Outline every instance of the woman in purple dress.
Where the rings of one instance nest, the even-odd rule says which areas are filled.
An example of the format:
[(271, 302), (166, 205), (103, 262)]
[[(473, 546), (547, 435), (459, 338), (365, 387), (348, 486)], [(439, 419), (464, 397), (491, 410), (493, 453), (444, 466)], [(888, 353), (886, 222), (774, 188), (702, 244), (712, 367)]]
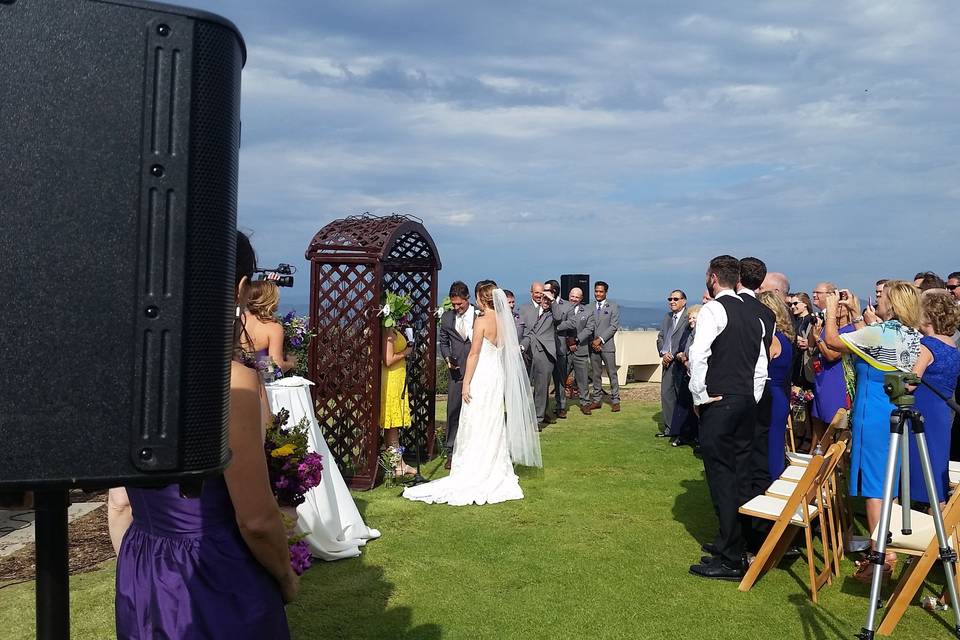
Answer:
[(786, 425), (789, 412), (792, 371), (794, 330), (789, 310), (781, 298), (772, 292), (765, 292), (758, 295), (759, 301), (772, 310), (776, 317), (775, 338), (771, 345), (768, 372), (771, 395), (771, 418), (768, 443), (768, 467), (771, 478), (775, 479), (780, 477), (786, 467)]
[[(955, 333), (960, 322), (960, 312), (952, 295), (943, 290), (928, 290), (921, 295), (921, 332), (925, 335), (921, 339), (920, 357), (913, 369), (926, 382), (948, 397), (954, 397), (960, 372), (960, 355), (951, 337)], [(944, 504), (948, 489), (948, 471), (950, 454), (953, 413), (949, 406), (924, 384), (915, 390), (915, 407), (924, 417), (925, 435), (937, 491), (937, 502)], [(910, 478), (911, 500), (922, 503), (931, 503), (922, 473), (915, 440), (910, 436)]]
[[(224, 475), (206, 480), (198, 497), (184, 497), (178, 484), (155, 489), (133, 488), (111, 490), (108, 513), (111, 537), (118, 550), (115, 609), (118, 639), (176, 639), (209, 638), (238, 639), (290, 638), (283, 603), (293, 600), (299, 588), (299, 578), (292, 570), (285, 528), (270, 488), (263, 446), (263, 428), (268, 416), (257, 371), (235, 360), (231, 366), (229, 446), (233, 457)], [(237, 281), (239, 302), (255, 266), (255, 255), (247, 237), (238, 233), (237, 252)], [(236, 345), (243, 330), (238, 321)]]
[[(849, 409), (851, 405), (848, 395), (841, 352), (830, 348), (825, 342), (825, 329), (823, 319), (817, 316), (811, 325), (809, 334), (813, 339), (808, 341), (812, 350), (812, 365), (814, 372), (814, 396), (811, 413), (813, 420), (815, 442), (819, 440), (839, 409)], [(836, 321), (839, 335), (855, 331), (847, 306), (840, 306)], [(816, 446), (813, 441), (810, 446)]]

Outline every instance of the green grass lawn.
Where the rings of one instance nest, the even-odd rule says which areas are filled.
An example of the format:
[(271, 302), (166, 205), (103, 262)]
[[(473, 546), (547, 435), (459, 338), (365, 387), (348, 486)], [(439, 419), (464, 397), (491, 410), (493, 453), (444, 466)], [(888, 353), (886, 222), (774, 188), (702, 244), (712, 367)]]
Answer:
[[(589, 417), (574, 413), (542, 434), (545, 474), (522, 480), (525, 500), (481, 507), (453, 507), (413, 503), (399, 498), (399, 489), (382, 487), (355, 496), (368, 524), (383, 531), (383, 538), (369, 544), (361, 558), (317, 565), (304, 576), (301, 597), (288, 610), (294, 638), (451, 638), (663, 638), (667, 639), (850, 638), (864, 625), (867, 589), (848, 578), (853, 565), (846, 561), (843, 577), (823, 589), (819, 607), (810, 603), (804, 561), (797, 559), (765, 575), (750, 593), (739, 593), (736, 583), (703, 581), (688, 574), (688, 566), (700, 558), (699, 543), (712, 537), (716, 527), (700, 464), (689, 448), (672, 449), (664, 439), (653, 439), (657, 406), (626, 402), (620, 415), (604, 410)], [(113, 564), (95, 573), (72, 579), (74, 639), (112, 637)], [(0, 637), (7, 639), (33, 636), (33, 585), (23, 584), (0, 590)], [(908, 639), (946, 637), (953, 617), (929, 614), (916, 606), (907, 611), (894, 636)], [(428, 466), (428, 476), (442, 472), (437, 461)]]

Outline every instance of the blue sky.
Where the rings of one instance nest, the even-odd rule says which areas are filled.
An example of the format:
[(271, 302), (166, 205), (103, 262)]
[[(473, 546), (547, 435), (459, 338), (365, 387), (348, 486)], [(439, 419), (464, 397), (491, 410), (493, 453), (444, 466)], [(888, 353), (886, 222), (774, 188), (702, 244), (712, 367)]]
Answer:
[(533, 280), (579, 271), (611, 282), (611, 299), (660, 301), (670, 289), (702, 290), (704, 265), (714, 254), (756, 255), (808, 292), (819, 279), (831, 279), (866, 295), (877, 277), (911, 277), (917, 270), (960, 271), (955, 245), (960, 184), (958, 11), (947, 1), (715, 2), (711, 1), (489, 2), (468, 3), (404, 1), (330, 3), (201, 0), (192, 4), (233, 19), (245, 36), (249, 54), (243, 80), (240, 225), (252, 232), (262, 263), (292, 262), (301, 266), (295, 297), (306, 297), (308, 274), (302, 253), (313, 234), (331, 219), (364, 212), (413, 214), (423, 219), (442, 253), (441, 284), (489, 277), (521, 291)]

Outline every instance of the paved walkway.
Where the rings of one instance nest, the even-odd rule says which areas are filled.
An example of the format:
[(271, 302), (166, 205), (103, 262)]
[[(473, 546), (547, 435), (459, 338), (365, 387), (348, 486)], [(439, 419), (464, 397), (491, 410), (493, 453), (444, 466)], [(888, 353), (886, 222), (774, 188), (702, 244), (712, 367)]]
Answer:
[[(34, 541), (35, 525), (34, 527), (35, 514), (34, 510), (12, 510), (0, 509), (0, 557), (4, 557), (12, 554)], [(80, 517), (87, 514), (104, 505), (104, 502), (85, 502), (71, 505), (68, 511), (68, 521), (71, 522)]]

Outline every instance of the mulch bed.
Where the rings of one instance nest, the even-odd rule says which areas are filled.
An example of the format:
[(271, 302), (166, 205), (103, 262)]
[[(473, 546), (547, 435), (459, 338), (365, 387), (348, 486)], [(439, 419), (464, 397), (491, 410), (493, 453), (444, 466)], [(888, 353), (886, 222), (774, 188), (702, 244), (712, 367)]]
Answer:
[[(106, 510), (103, 506), (71, 522), (68, 527), (70, 542), (69, 557), (70, 575), (95, 571), (101, 563), (114, 557), (114, 553), (108, 532)], [(35, 579), (36, 574), (35, 553), (35, 545), (31, 543), (14, 553), (0, 559), (0, 583)], [(70, 494), (74, 502), (105, 500), (106, 493), (79, 494)]]

